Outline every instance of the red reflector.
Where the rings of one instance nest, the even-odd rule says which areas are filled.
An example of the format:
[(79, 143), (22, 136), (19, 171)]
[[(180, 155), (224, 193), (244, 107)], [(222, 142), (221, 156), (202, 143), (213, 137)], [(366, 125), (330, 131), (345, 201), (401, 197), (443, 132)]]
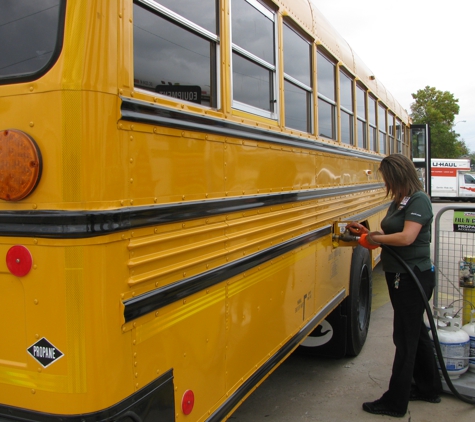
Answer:
[(186, 390), (184, 394), (182, 400), (182, 410), (185, 415), (189, 415), (193, 409), (194, 405), (194, 394), (192, 390)]
[(17, 245), (10, 248), (7, 253), (6, 258), (6, 263), (9, 270), (12, 274), (18, 277), (22, 277), (28, 274), (32, 267), (32, 256), (29, 250), (25, 246)]

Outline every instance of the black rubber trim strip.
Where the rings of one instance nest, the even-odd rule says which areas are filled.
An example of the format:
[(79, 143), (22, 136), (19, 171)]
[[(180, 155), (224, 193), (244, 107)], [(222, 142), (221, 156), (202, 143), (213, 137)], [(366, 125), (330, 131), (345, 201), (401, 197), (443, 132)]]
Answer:
[(268, 261), (327, 235), (331, 234), (331, 226), (324, 227), (255, 253), (198, 275), (184, 279), (163, 287), (154, 290), (128, 300), (124, 301), (124, 316), (126, 323), (159, 309), (226, 280), (236, 275), (244, 272), (263, 263)]
[(338, 145), (327, 144), (293, 135), (262, 129), (208, 116), (194, 114), (184, 111), (170, 109), (159, 105), (125, 97), (121, 97), (122, 102), (121, 107), (122, 120), (168, 127), (178, 129), (209, 133), (237, 138), (268, 142), (295, 148), (303, 148), (315, 151), (348, 156), (380, 162), (383, 158), (365, 151), (354, 150)]
[(126, 207), (119, 209), (95, 211), (34, 210), (8, 211), (0, 211), (0, 236), (51, 238), (85, 238), (105, 235), (132, 229), (214, 216), (228, 213), (239, 212), (284, 204), (318, 199), (335, 196), (351, 194), (383, 188), (382, 182), (368, 185), (360, 185), (275, 194), (270, 194), (178, 203), (137, 207)]
[(170, 369), (142, 389), (118, 403), (106, 409), (101, 410), (97, 412), (77, 415), (63, 415), (53, 414), (31, 411), (10, 406), (0, 405), (0, 421), (50, 422), (52, 421), (73, 422), (122, 421), (153, 420), (144, 418), (152, 410), (159, 413), (161, 422), (175, 422), (175, 412), (173, 378), (173, 370)]
[(343, 290), (336, 296), (317, 314), (295, 335), (247, 380), (205, 421), (208, 422), (218, 422), (223, 420), (233, 409), (242, 400), (291, 352), (319, 323), (322, 319), (334, 309), (338, 304), (342, 302), (346, 295), (346, 291)]

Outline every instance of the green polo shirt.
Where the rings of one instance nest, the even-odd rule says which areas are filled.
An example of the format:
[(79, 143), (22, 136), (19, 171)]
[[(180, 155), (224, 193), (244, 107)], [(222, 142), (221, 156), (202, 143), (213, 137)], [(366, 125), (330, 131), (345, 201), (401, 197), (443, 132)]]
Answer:
[[(431, 226), (433, 217), (432, 206), (429, 198), (424, 192), (420, 191), (413, 194), (410, 198), (406, 197), (402, 202), (397, 204), (393, 201), (388, 210), (387, 214), (381, 222), (381, 227), (385, 234), (391, 234), (403, 231), (405, 221), (411, 221), (419, 223), (422, 227), (416, 239), (411, 245), (398, 247), (394, 246), (390, 246), (409, 266), (412, 270), (416, 267), (421, 271), (426, 271), (432, 267), (430, 256)], [(402, 273), (406, 272), (403, 266), (393, 257), (387, 252), (383, 250), (381, 257), (384, 272)]]

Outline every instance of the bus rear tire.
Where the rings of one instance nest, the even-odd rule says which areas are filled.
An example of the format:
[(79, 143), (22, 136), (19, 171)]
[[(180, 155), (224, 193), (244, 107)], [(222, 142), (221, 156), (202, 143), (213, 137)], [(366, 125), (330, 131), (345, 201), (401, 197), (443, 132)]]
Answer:
[(372, 291), (372, 265), (370, 252), (364, 248), (359, 246), (354, 249), (352, 259), (350, 277), (350, 294), (345, 300), (344, 304), (348, 322), (346, 356), (357, 356), (361, 351), (365, 343), (367, 337), (369, 326), (371, 313)]

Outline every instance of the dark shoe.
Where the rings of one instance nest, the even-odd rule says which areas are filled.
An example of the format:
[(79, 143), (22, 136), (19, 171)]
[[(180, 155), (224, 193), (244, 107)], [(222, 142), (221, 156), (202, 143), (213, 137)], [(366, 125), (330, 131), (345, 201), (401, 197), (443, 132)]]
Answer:
[(409, 400), (412, 401), (425, 401), (431, 403), (440, 403), (441, 399), (439, 395), (435, 394), (436, 395), (430, 395), (422, 394), (416, 389), (418, 388), (412, 388), (410, 392)]
[(391, 409), (380, 399), (373, 402), (367, 402), (363, 403), (363, 410), (370, 413), (374, 414), (387, 415), (393, 417), (401, 418), (404, 417), (405, 413), (397, 411)]

